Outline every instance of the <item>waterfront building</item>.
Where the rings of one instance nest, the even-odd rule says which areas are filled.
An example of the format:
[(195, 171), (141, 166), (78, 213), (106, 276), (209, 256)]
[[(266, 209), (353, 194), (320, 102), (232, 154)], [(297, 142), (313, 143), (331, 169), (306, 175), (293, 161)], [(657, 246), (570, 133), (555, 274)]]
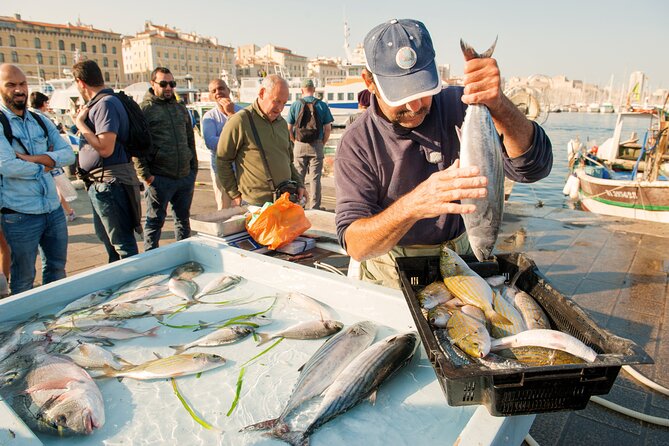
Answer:
[(45, 88), (45, 80), (62, 79), (76, 61), (88, 59), (96, 61), (102, 70), (106, 82), (112, 85), (125, 83), (122, 59), (121, 34), (97, 29), (92, 26), (79, 23), (56, 24), (23, 20), (20, 14), (16, 14), (12, 17), (0, 16), (0, 63), (6, 62), (16, 64), (28, 77), (29, 83)]
[[(177, 29), (153, 24), (150, 20), (144, 23), (144, 30), (123, 39), (123, 63), (128, 83), (149, 81), (151, 72), (158, 66), (168, 67), (181, 87), (191, 87), (205, 92), (209, 82), (215, 78), (231, 76), (234, 72), (235, 67), (234, 62), (235, 51), (232, 47), (219, 44), (215, 37), (207, 37), (192, 33), (184, 33)], [(191, 86), (185, 83), (191, 81)]]

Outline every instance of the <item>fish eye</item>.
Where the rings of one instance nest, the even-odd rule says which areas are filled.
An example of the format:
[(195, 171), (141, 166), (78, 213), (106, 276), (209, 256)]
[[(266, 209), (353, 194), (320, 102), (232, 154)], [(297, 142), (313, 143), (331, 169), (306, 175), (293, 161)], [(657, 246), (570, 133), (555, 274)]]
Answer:
[(67, 421), (67, 419), (66, 415), (62, 414), (56, 418), (56, 422), (60, 425), (66, 425)]

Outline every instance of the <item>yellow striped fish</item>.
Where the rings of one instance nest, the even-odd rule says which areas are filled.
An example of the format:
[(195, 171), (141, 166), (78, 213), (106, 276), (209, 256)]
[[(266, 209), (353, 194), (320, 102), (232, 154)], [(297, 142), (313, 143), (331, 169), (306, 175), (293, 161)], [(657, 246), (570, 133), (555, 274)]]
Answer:
[(443, 279), (446, 286), (451, 293), (456, 297), (460, 299), (463, 303), (473, 305), (483, 310), (488, 320), (492, 323), (499, 323), (510, 324), (511, 322), (505, 317), (499, 314), (494, 310), (492, 305), (493, 295), (492, 289), (484, 279), (477, 275), (469, 276), (459, 275), (457, 276), (447, 277)]
[(452, 295), (446, 287), (444, 283), (440, 281), (435, 281), (427, 286), (417, 293), (417, 298), (421, 306), (426, 309), (429, 310), (439, 305), (443, 304), (452, 299)]
[(447, 323), (448, 334), (455, 344), (466, 353), (473, 357), (480, 358), (485, 356), (490, 352), (491, 340), (486, 327), (478, 320), (460, 311), (454, 311)]
[(507, 324), (492, 322), (491, 333), (494, 338), (499, 338), (516, 334), (521, 332), (527, 329), (526, 325), (519, 311), (509, 302), (504, 298), (502, 296), (498, 290), (493, 290), (493, 306), (496, 312), (508, 319), (511, 323)]

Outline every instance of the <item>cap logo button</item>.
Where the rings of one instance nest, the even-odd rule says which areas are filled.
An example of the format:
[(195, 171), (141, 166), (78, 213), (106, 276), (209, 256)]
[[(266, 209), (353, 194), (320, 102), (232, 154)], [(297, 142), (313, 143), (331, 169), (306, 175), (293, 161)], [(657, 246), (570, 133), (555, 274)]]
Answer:
[(412, 48), (408, 47), (401, 47), (396, 54), (396, 62), (399, 67), (403, 69), (410, 69), (415, 65), (417, 61), (417, 57), (416, 53)]

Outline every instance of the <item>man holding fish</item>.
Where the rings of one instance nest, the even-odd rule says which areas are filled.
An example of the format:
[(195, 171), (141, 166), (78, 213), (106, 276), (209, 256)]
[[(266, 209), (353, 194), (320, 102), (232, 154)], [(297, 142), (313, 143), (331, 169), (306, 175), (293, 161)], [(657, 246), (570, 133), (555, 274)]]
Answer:
[(342, 138), (336, 157), (336, 218), (338, 238), (351, 257), (361, 262), (362, 279), (399, 289), (394, 259), (399, 256), (438, 255), (440, 244), (444, 243), (459, 254), (475, 253), (480, 259), (489, 257), (501, 222), (504, 175), (518, 182), (535, 182), (547, 176), (552, 168), (552, 149), (550, 141), (539, 125), (526, 119), (502, 92), (500, 72), (496, 60), (491, 58), (493, 48), (480, 56), (461, 41), (466, 60), (464, 70), (464, 87), (442, 87), (437, 70), (431, 38), (425, 26), (416, 20), (395, 19), (375, 27), (366, 37), (364, 42), (368, 75), (363, 76), (372, 97), (369, 112), (352, 124)]

